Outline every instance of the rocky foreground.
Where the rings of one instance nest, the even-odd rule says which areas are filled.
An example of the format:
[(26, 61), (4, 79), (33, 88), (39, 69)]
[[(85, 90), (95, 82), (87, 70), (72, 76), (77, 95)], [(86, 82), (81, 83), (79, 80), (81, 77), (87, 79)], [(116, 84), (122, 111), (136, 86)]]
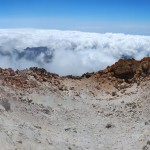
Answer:
[(19, 70), (15, 71), (11, 69), (0, 69), (0, 150), (87, 150), (141, 150), (146, 150), (150, 149), (150, 58), (145, 58), (140, 61), (137, 61), (133, 59), (125, 60), (119, 60), (118, 62), (102, 71), (94, 73), (87, 73), (79, 77), (70, 76), (62, 77), (48, 72), (44, 69), (32, 68), (20, 71)]

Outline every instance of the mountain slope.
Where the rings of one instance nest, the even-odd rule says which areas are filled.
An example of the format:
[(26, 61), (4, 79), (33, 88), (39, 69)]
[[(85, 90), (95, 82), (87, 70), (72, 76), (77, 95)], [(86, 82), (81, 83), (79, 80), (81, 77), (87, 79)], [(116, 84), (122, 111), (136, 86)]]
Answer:
[(149, 103), (150, 87), (149, 77), (150, 63), (150, 58), (145, 58), (140, 61), (137, 61), (133, 59), (125, 60), (120, 60), (111, 66), (106, 68), (105, 70), (94, 73), (87, 73), (79, 77), (70, 76), (62, 77), (48, 72), (44, 69), (32, 68), (20, 71), (14, 71), (11, 69), (0, 69), (0, 145), (1, 149), (12, 150), (24, 150), (34, 149), (39, 150), (43, 149), (50, 150), (48, 149), (60, 150), (64, 149), (75, 150), (87, 149), (94, 150), (98, 149), (108, 150), (113, 149), (144, 150), (150, 148), (150, 121), (149, 117), (150, 113)]

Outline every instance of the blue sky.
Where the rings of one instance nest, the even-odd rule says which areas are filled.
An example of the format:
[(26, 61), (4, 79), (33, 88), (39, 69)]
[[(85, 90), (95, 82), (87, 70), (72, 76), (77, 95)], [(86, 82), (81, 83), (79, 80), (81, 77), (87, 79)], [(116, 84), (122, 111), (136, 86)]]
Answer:
[(0, 0), (0, 28), (35, 28), (54, 29), (73, 30), (77, 30), (93, 32), (120, 32), (132, 34), (139, 34), (150, 35), (150, 0)]

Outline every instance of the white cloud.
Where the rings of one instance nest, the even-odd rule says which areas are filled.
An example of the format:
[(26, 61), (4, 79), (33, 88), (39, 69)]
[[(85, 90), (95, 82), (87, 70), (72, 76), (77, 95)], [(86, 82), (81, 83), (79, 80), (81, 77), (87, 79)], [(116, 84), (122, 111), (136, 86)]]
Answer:
[[(80, 75), (86, 72), (90, 72), (97, 71), (106, 67), (112, 64), (116, 61), (123, 56), (127, 56), (137, 58), (135, 59), (140, 59), (150, 54), (150, 36), (127, 35), (123, 34), (118, 34), (108, 33), (104, 34), (94, 33), (88, 33), (73, 31), (44, 30), (32, 29), (0, 29), (0, 61), (1, 59), (0, 67), (11, 67), (15, 69), (24, 69), (32, 66), (45, 67), (48, 71), (57, 73), (61, 75), (66, 75), (71, 74), (76, 75)], [(49, 49), (45, 51), (41, 51), (37, 54), (33, 56), (29, 53), (33, 53), (31, 51), (27, 51), (26, 47), (46, 47)], [(24, 53), (23, 57), (18, 58), (18, 55), (22, 52)], [(51, 60), (48, 59), (53, 53), (53, 56)], [(33, 58), (28, 59), (29, 56)]]

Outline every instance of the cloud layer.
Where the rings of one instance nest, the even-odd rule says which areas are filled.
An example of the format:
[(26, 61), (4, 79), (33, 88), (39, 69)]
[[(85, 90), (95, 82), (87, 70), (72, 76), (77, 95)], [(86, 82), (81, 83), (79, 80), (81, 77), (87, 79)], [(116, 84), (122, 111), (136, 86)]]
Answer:
[(132, 57), (138, 59), (142, 58), (150, 55), (150, 36), (127, 35), (123, 34), (118, 34), (108, 33), (104, 34), (94, 33), (87, 33), (75, 31), (69, 31), (47, 30), (25, 29), (12, 29), (7, 30), (1, 29), (0, 32), (0, 67), (6, 68), (10, 67), (16, 69), (23, 69), (35, 66), (44, 68), (51, 72), (57, 73), (61, 75), (66, 75), (70, 74), (75, 75), (80, 75), (86, 72), (91, 72), (100, 70), (112, 64), (119, 59), (123, 57)]

